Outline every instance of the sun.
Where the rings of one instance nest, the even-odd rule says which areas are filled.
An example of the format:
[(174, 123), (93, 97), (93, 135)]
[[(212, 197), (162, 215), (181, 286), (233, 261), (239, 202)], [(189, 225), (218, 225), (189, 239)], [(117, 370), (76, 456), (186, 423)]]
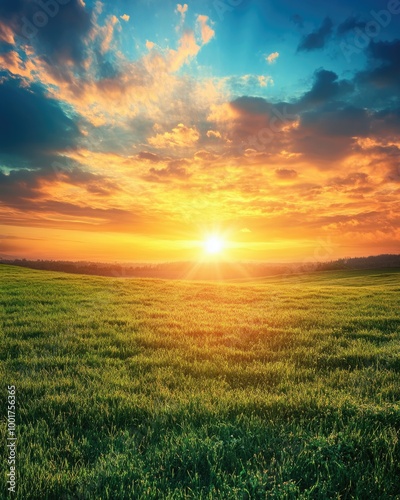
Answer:
[(207, 238), (204, 243), (204, 248), (206, 253), (211, 255), (215, 255), (219, 254), (223, 251), (224, 247), (224, 242), (221, 238), (216, 236), (212, 236), (212, 237)]

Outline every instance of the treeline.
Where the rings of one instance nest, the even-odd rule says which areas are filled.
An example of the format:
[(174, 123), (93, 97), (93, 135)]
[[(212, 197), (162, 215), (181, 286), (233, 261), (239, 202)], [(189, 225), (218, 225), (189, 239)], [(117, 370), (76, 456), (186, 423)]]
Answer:
[(273, 264), (258, 262), (244, 262), (240, 263), (218, 262), (199, 263), (187, 262), (174, 262), (154, 264), (118, 264), (87, 262), (79, 262), (44, 260), (33, 261), (24, 259), (0, 259), (0, 263), (25, 267), (40, 270), (56, 271), (69, 273), (122, 278), (126, 277), (130, 278), (134, 277), (168, 279), (219, 279), (260, 278), (265, 276), (284, 275), (329, 270), (354, 270), (371, 269), (400, 268), (400, 255), (386, 255), (340, 259), (328, 262), (309, 262), (286, 264)]

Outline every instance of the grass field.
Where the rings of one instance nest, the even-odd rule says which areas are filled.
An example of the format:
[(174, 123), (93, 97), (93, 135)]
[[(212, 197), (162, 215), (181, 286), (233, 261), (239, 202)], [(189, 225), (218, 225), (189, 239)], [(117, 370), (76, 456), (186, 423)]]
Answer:
[[(300, 278), (293, 277), (223, 283), (182, 282), (155, 280), (124, 280), (79, 276), (0, 266), (0, 353), (1, 399), (5, 411), (8, 385), (16, 385), (17, 415), (17, 499), (322, 499), (400, 499), (400, 273), (395, 271), (347, 272), (324, 272)], [(5, 450), (6, 418), (2, 410), (1, 431)], [(6, 479), (6, 460), (1, 472)]]

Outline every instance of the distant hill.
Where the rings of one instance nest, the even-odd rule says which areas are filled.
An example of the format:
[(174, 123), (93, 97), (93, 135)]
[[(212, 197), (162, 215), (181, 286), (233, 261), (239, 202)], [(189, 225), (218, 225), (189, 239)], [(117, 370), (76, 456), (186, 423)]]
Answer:
[(179, 262), (152, 264), (120, 264), (85, 262), (53, 261), (0, 258), (0, 264), (15, 265), (40, 270), (46, 270), (70, 273), (126, 278), (138, 277), (147, 278), (176, 279), (199, 279), (203, 280), (216, 279), (257, 278), (266, 276), (287, 275), (328, 270), (350, 270), (400, 268), (400, 255), (383, 254), (383, 255), (340, 259), (328, 262), (310, 262), (283, 264), (275, 264), (259, 262), (240, 262), (236, 263), (226, 262), (211, 262), (207, 263)]

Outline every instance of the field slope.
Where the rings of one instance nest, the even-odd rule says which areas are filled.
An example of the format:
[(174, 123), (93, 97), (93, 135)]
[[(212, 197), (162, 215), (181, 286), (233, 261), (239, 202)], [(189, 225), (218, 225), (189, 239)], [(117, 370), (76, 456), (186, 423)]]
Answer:
[[(400, 273), (393, 271), (324, 272), (304, 277), (274, 278), (249, 282), (212, 283), (101, 278), (36, 271), (1, 265), (0, 270), (0, 324), (1, 434), (5, 449), (7, 385), (16, 385), (17, 411), (17, 499), (270, 499), (400, 499), (400, 293)], [(7, 465), (3, 460), (2, 475), (6, 480)], [(0, 496), (6, 494), (3, 484)]]

